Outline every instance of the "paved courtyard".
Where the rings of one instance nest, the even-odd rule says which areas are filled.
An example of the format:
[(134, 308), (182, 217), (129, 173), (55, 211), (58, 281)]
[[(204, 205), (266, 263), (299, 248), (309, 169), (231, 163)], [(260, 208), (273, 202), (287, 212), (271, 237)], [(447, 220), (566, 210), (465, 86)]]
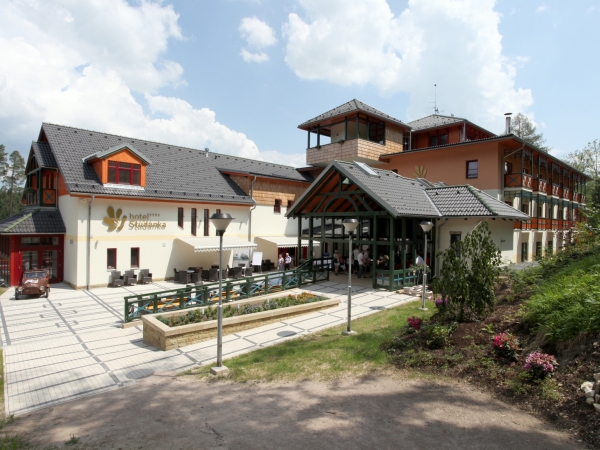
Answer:
[[(104, 288), (78, 291), (61, 284), (52, 286), (50, 298), (14, 299), (13, 289), (0, 296), (1, 342), (4, 352), (5, 382), (5, 408), (7, 414), (20, 415), (37, 409), (120, 388), (153, 374), (173, 370), (180, 371), (195, 366), (213, 363), (216, 358), (216, 340), (211, 340), (179, 349), (164, 351), (143, 344), (141, 326), (122, 329), (123, 296), (180, 287), (169, 282), (160, 282), (152, 284), (121, 288)], [(225, 336), (223, 349), (224, 359), (345, 322), (347, 306), (345, 299), (347, 288), (345, 276), (303, 289), (334, 296), (343, 296), (339, 306), (293, 318), (261, 327)], [(353, 298), (352, 317), (357, 318), (415, 299), (408, 296), (367, 287), (370, 280), (356, 280)]]

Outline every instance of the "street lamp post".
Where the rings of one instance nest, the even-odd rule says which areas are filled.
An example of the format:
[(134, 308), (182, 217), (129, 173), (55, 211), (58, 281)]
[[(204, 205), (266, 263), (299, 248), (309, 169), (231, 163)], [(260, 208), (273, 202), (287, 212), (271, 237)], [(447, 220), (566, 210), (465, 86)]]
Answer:
[(222, 365), (222, 323), (223, 317), (222, 294), (222, 276), (223, 272), (222, 267), (223, 236), (228, 226), (233, 219), (230, 214), (216, 213), (209, 218), (215, 227), (217, 234), (220, 238), (219, 243), (219, 295), (217, 323), (217, 366), (211, 368), (211, 374), (216, 375), (223, 374), (228, 372), (228, 368)]
[[(349, 263), (351, 261), (347, 261), (348, 265), (348, 288), (347, 311), (347, 330), (342, 332), (343, 335), (352, 335), (357, 333), (351, 330), (351, 282), (352, 268)], [(349, 259), (351, 259), (352, 251), (352, 234), (355, 230), (359, 223), (357, 219), (352, 219), (348, 218), (343, 221), (343, 225), (348, 233), (349, 235)]]
[(425, 305), (427, 285), (427, 234), (431, 229), (433, 227), (433, 223), (430, 221), (424, 221), (420, 223), (420, 225), (424, 232), (425, 240), (424, 244), (423, 267), (423, 278), (422, 301), (422, 305), (420, 310), (427, 310)]

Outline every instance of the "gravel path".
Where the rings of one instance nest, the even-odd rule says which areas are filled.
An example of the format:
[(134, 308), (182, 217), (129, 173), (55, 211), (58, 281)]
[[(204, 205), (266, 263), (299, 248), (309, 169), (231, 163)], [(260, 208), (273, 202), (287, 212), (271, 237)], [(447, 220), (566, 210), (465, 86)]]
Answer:
[(505, 404), (464, 384), (400, 379), (398, 375), (330, 383), (300, 382), (276, 384), (272, 383), (213, 383), (164, 374), (151, 376), (131, 386), (34, 412), (21, 417), (4, 430), (26, 436), (35, 445), (40, 447), (65, 443), (72, 434), (80, 438), (81, 448), (148, 449), (326, 449), (477, 449), (584, 449), (568, 436), (526, 413)]

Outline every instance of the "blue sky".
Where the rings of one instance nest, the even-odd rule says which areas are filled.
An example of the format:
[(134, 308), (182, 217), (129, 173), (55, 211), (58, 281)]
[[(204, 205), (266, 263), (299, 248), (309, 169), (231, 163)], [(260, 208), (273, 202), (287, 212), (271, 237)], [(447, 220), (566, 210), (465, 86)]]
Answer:
[(555, 1), (423, 0), (388, 2), (381, 0), (284, 0), (162, 1), (88, 0), (7, 0), (0, 7), (0, 143), (26, 153), (44, 121), (172, 143), (302, 166), (307, 135), (296, 128), (299, 123), (352, 99), (358, 99), (406, 122), (432, 113), (435, 83), (440, 113), (462, 116), (495, 132), (503, 131), (503, 112), (524, 112), (534, 120), (557, 156), (563, 156), (600, 137), (598, 98), (600, 0)]

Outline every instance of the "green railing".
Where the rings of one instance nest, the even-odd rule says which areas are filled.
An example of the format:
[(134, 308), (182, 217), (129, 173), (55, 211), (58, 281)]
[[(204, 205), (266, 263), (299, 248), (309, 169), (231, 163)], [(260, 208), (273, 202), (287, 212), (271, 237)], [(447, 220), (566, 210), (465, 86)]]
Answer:
[[(223, 302), (246, 299), (300, 287), (306, 285), (329, 280), (329, 270), (325, 267), (314, 266), (310, 264), (304, 264), (293, 270), (263, 274), (242, 279), (222, 280), (222, 292)], [(162, 291), (129, 296), (124, 298), (124, 321), (129, 322), (140, 319), (142, 315), (160, 313), (217, 303), (219, 299), (219, 282), (214, 282), (195, 286), (189, 286)]]
[(391, 283), (390, 282), (390, 270), (376, 270), (376, 287), (379, 287), (389, 289), (397, 289), (416, 284), (417, 278), (414, 273), (411, 272), (407, 269), (401, 269), (399, 270), (394, 270)]

